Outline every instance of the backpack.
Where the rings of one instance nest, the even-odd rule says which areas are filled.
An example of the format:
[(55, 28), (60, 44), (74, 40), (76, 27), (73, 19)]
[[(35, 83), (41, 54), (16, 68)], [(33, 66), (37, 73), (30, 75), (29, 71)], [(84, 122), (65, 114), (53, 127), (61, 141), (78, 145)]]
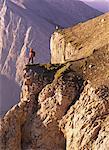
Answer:
[(26, 56), (29, 57), (29, 48), (27, 46), (26, 51)]
[(33, 57), (35, 57), (35, 51), (33, 51)]

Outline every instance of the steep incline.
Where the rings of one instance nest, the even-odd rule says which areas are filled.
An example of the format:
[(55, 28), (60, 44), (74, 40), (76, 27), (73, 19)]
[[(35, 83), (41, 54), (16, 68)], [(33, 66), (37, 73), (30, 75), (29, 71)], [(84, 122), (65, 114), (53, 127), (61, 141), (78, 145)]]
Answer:
[(13, 150), (13, 146), (15, 150), (56, 150), (82, 150), (80, 149), (89, 150), (109, 150), (109, 52), (107, 48), (109, 45), (95, 51), (90, 57), (80, 60), (62, 65), (27, 65), (25, 69), (24, 80), (21, 95), (20, 102), (7, 112), (5, 116), (1, 119), (0, 136), (0, 149), (5, 150)]
[(65, 63), (63, 62), (78, 60), (89, 56), (97, 49), (104, 46), (108, 43), (109, 43), (109, 13), (107, 13), (105, 14), (88, 21), (84, 23), (81, 23), (76, 26), (65, 29), (62, 29), (55, 31), (51, 38), (51, 62), (54, 63)]
[(15, 77), (18, 82), (20, 80), (20, 76), (21, 72), (19, 74), (19, 70), (22, 70), (22, 66), (26, 61), (25, 57), (26, 57), (25, 51), (27, 46), (32, 46), (37, 52), (36, 61), (41, 63), (50, 61), (49, 39), (51, 35), (51, 34), (55, 29), (55, 25), (59, 25), (62, 27), (67, 27), (77, 23), (85, 21), (89, 19), (97, 16), (101, 14), (100, 12), (89, 7), (82, 2), (76, 1), (72, 1), (68, 0), (66, 3), (64, 0), (59, 1), (49, 0), (44, 1), (42, 0), (26, 0), (22, 1), (8, 0), (4, 0), (4, 3), (1, 10), (0, 31), (0, 47), (0, 63), (1, 73), (7, 76), (8, 78), (15, 79)]
[[(67, 2), (63, 0), (8, 0), (0, 0), (0, 73), (8, 78), (9, 82), (13, 81), (11, 83), (16, 85), (15, 79), (21, 86), (22, 84), (23, 68), (27, 62), (26, 47), (32, 46), (35, 51), (37, 52), (36, 54), (36, 58), (35, 62), (45, 63), (50, 61), (50, 57), (49, 40), (52, 33), (55, 29), (55, 25), (59, 25), (63, 27), (67, 27), (78, 23), (79, 22), (84, 21), (97, 16), (101, 14), (100, 12), (96, 10), (89, 7), (83, 3), (78, 1), (73, 1), (67, 0)], [(4, 93), (2, 98), (2, 96), (0, 96), (0, 103), (5, 103), (10, 100), (7, 99), (7, 95), (13, 95), (14, 87), (13, 88), (8, 85), (9, 92), (5, 97)], [(12, 103), (10, 103), (10, 106), (12, 106), (16, 100), (17, 97), (13, 96), (14, 97), (10, 96)], [(2, 91), (5, 91), (4, 86), (2, 86)], [(6, 82), (2, 82), (3, 85)], [(3, 110), (4, 112), (4, 108), (2, 108)], [(19, 94), (18, 92), (17, 95)]]

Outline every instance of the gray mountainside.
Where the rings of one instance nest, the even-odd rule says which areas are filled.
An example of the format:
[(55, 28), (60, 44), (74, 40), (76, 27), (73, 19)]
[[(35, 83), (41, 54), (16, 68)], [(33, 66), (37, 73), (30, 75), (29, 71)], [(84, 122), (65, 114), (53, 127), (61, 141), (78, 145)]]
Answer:
[[(37, 52), (36, 55), (36, 62), (44, 63), (45, 62), (49, 62), (50, 60), (50, 55), (49, 40), (51, 35), (55, 29), (55, 26), (58, 25), (62, 27), (62, 28), (77, 24), (77, 23), (82, 22), (100, 15), (102, 13), (88, 6), (82, 2), (78, 1), (75, 1), (67, 0), (67, 2), (64, 0), (57, 1), (59, 0), (16, 0), (1, 0), (0, 3), (0, 72), (2, 76), (0, 76), (0, 81), (1, 79), (2, 83), (4, 86), (6, 82), (6, 80), (11, 80), (8, 82), (12, 82), (12, 85), (16, 85), (17, 90), (15, 91), (19, 91), (19, 87), (17, 86), (15, 82), (20, 83), (20, 85), (22, 81), (23, 69), (24, 65), (27, 63), (26, 48), (31, 46)], [(17, 98), (12, 94), (14, 90), (14, 86), (10, 87), (10, 83), (8, 86), (7, 94), (2, 94), (0, 98), (0, 103), (6, 103), (6, 101), (14, 101), (19, 98), (18, 97), (17, 95)], [(2, 87), (0, 87), (0, 93), (5, 90), (3, 85)], [(11, 106), (11, 102), (9, 102), (9, 106)], [(2, 109), (4, 109), (3, 107), (2, 105)]]

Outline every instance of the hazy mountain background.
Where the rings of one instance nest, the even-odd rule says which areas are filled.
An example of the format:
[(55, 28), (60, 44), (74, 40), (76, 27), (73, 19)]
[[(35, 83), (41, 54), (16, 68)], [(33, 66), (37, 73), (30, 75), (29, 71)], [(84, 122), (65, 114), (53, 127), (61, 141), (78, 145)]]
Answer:
[(90, 6), (94, 8), (100, 10), (98, 11), (107, 12), (109, 11), (109, 0), (80, 0), (82, 1), (89, 5)]
[(28, 47), (32, 47), (36, 52), (36, 58), (35, 62), (39, 63), (45, 63), (50, 61), (50, 52), (49, 43), (50, 37), (54, 30), (57, 24), (63, 28), (75, 25), (76, 24), (93, 18), (102, 14), (101, 12), (94, 9), (90, 7), (84, 3), (80, 1), (72, 0), (4, 0), (0, 0), (0, 75), (1, 73), (0, 80), (0, 103), (2, 113), (11, 107), (18, 100), (19, 94), (20, 86), (22, 82), (23, 68), (27, 62), (26, 49)]

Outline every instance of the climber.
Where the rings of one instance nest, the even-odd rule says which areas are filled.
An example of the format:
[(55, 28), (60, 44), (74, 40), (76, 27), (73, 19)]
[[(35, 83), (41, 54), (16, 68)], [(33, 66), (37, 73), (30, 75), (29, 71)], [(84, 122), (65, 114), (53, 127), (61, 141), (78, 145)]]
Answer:
[(58, 30), (59, 28), (58, 24), (57, 26), (56, 24), (55, 29)]
[(35, 50), (34, 52), (32, 48), (30, 48), (29, 51), (29, 62), (27, 63), (30, 63), (30, 60), (33, 65), (33, 59), (35, 56)]

